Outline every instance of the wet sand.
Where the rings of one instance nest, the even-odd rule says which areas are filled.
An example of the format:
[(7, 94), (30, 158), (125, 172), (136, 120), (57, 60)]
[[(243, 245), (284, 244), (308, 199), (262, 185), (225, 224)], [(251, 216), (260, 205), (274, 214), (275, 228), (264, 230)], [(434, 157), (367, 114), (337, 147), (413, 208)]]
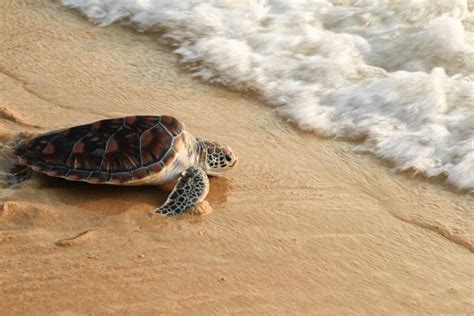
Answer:
[[(196, 81), (176, 64), (170, 48), (159, 45), (157, 39), (148, 34), (139, 34), (120, 26), (96, 27), (76, 13), (50, 1), (23, 1), (7, 0), (0, 3), (0, 138), (4, 145), (19, 132), (36, 133), (106, 118), (135, 114), (168, 114), (178, 117), (193, 134), (229, 144), (240, 158), (237, 167), (222, 178), (212, 178), (208, 200), (214, 210), (208, 215), (187, 214), (176, 218), (164, 218), (153, 215), (152, 210), (166, 199), (166, 191), (153, 187), (120, 187), (96, 186), (36, 176), (33, 180), (10, 189), (2, 181), (0, 216), (0, 311), (1, 315), (18, 314), (83, 313), (200, 314), (471, 314), (474, 303), (474, 268), (473, 197), (408, 174), (396, 174), (374, 158), (352, 153), (348, 144), (298, 131), (255, 98)], [(3, 148), (0, 163), (1, 172), (7, 172), (7, 149)]]

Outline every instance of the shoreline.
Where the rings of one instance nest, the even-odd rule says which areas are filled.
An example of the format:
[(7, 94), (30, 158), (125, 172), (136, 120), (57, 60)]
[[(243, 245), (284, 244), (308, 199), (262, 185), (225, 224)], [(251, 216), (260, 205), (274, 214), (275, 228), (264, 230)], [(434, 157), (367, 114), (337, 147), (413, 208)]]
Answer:
[[(31, 312), (113, 313), (118, 312), (184, 314), (261, 313), (287, 313), (308, 314), (316, 310), (321, 313), (447, 313), (468, 314), (473, 303), (472, 264), (474, 216), (468, 211), (474, 201), (472, 196), (451, 192), (442, 186), (392, 172), (375, 158), (353, 153), (349, 144), (339, 141), (319, 138), (311, 133), (298, 131), (268, 107), (247, 96), (193, 80), (190, 74), (179, 68), (174, 57), (149, 34), (139, 34), (121, 26), (97, 27), (72, 10), (65, 9), (55, 2), (34, 3), (10, 1), (3, 9), (0, 33), (7, 41), (0, 45), (0, 112), (0, 133), (2, 140), (21, 132), (41, 132), (109, 117), (133, 114), (168, 114), (178, 117), (193, 134), (229, 144), (239, 157), (239, 165), (222, 178), (212, 178), (208, 200), (214, 210), (205, 217), (188, 214), (178, 218), (158, 218), (150, 211), (165, 200), (166, 192), (153, 187), (122, 188), (74, 183), (40, 176), (15, 188), (2, 187), (0, 214), (0, 281), (3, 300), (0, 310), (8, 314)], [(3, 151), (0, 166), (3, 172), (7, 162)]]

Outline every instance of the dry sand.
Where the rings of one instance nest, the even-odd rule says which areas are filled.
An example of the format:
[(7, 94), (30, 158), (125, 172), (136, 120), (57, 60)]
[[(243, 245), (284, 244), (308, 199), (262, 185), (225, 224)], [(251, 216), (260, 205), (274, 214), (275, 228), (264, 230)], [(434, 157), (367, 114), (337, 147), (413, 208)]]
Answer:
[[(154, 216), (151, 210), (164, 201), (167, 193), (154, 187), (115, 187), (87, 185), (39, 176), (14, 188), (2, 187), (0, 215), (0, 314), (72, 314), (81, 313), (202, 314), (467, 314), (472, 313), (474, 303), (473, 232), (473, 197), (407, 174), (396, 174), (373, 158), (352, 153), (348, 144), (300, 132), (255, 99), (195, 81), (176, 65), (169, 48), (158, 46), (156, 38), (118, 26), (103, 28), (92, 25), (76, 13), (49, 1), (2, 0), (0, 5), (0, 138), (4, 144), (18, 132), (36, 133), (100, 119), (131, 114), (171, 114), (182, 120), (194, 134), (230, 144), (240, 158), (240, 164), (224, 177), (212, 179), (208, 200), (214, 210), (206, 216), (188, 214), (175, 219)], [(3, 149), (0, 167), (4, 173), (7, 167), (6, 149)]]

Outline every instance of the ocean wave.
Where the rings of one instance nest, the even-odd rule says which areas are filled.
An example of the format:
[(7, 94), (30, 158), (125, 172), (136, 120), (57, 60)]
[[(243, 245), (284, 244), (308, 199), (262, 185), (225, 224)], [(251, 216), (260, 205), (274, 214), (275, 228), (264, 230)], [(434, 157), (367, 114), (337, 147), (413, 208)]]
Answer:
[(60, 0), (63, 5), (81, 10), (92, 22), (105, 26), (118, 21), (129, 24), (141, 31), (156, 31), (162, 41), (173, 46), (182, 63), (198, 78), (238, 89), (255, 91), (269, 104), (275, 107), (281, 115), (295, 122), (301, 129), (314, 131), (322, 135), (361, 141), (354, 149), (391, 161), (399, 171), (413, 169), (429, 177), (444, 175), (447, 182), (461, 189), (474, 190), (474, 18), (465, 0), (399, 1), (368, 1), (360, 0), (344, 1), (332, 0), (253, 1), (137, 0)]

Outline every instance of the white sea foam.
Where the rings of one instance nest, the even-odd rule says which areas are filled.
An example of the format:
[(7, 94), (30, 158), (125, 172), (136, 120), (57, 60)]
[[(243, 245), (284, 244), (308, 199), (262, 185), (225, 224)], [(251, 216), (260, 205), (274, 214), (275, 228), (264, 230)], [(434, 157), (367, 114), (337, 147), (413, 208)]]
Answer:
[(250, 89), (259, 93), (267, 103), (276, 107), (281, 114), (297, 123), (303, 129), (312, 130), (327, 136), (361, 140), (356, 150), (368, 152), (393, 162), (398, 170), (416, 169), (429, 177), (445, 174), (448, 182), (458, 187), (470, 190), (474, 189), (474, 17), (465, 0), (379, 0), (287, 0), (207, 1), (185, 0), (61, 0), (63, 4), (80, 10), (94, 22), (104, 26), (119, 21), (133, 25), (140, 30), (157, 31), (163, 41), (176, 46), (175, 52), (196, 77), (226, 85), (236, 89)]

